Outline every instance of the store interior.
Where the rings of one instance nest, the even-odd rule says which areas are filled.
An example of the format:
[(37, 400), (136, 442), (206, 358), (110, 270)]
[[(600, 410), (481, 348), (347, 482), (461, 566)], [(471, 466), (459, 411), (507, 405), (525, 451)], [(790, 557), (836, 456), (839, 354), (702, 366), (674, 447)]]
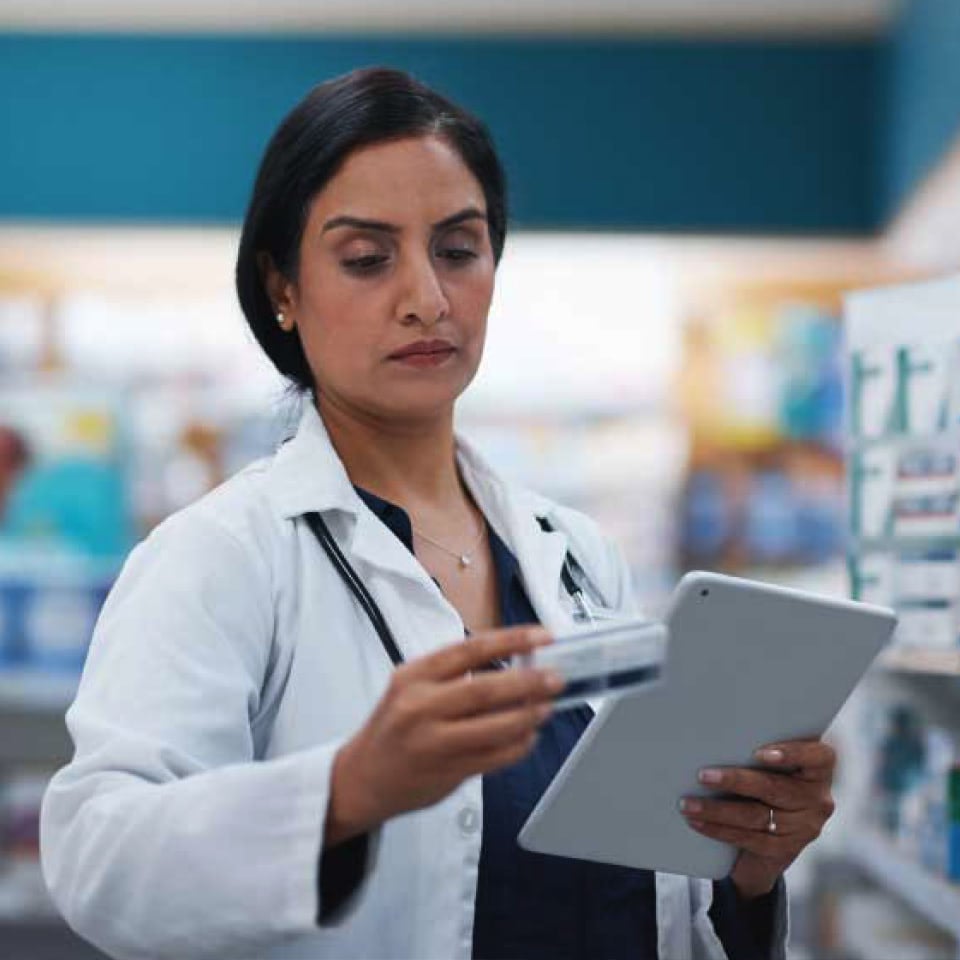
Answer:
[(99, 610), (130, 549), (156, 525), (292, 434), (299, 402), (258, 352), (239, 311), (232, 281), (239, 225), (263, 142), (288, 107), (316, 82), (358, 66), (390, 62), (440, 87), (485, 118), (504, 154), (513, 210), (480, 373), (459, 405), (459, 426), (504, 473), (589, 514), (625, 549), (645, 611), (658, 616), (685, 570), (713, 570), (897, 607), (899, 629), (827, 734), (839, 751), (836, 816), (790, 871), (792, 958), (953, 958), (960, 953), (960, 148), (960, 8), (944, 0), (664, 0), (490, 4), (386, 3), (194, 3), (0, 0), (0, 955), (27, 960), (101, 956), (65, 929), (45, 889), (38, 861), (38, 808), (47, 780), (72, 752), (64, 722)]

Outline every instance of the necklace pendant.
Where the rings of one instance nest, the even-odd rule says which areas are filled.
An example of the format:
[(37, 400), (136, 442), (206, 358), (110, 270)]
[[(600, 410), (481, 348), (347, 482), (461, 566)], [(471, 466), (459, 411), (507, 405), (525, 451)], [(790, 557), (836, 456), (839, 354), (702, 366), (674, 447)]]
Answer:
[(459, 556), (459, 563), (461, 568), (468, 568), (471, 564), (471, 559), (468, 555), (464, 554)]

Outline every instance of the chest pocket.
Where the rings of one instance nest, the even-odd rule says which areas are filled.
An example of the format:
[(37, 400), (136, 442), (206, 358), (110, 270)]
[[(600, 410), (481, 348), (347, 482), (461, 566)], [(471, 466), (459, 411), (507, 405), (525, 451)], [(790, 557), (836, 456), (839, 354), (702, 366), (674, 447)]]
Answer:
[[(588, 576), (572, 552), (568, 550), (564, 558), (561, 575), (567, 606), (574, 622), (579, 625), (599, 624), (605, 622), (622, 619), (622, 613), (611, 607), (603, 594)], [(554, 532), (556, 528), (547, 517), (538, 516), (537, 520), (543, 532)]]

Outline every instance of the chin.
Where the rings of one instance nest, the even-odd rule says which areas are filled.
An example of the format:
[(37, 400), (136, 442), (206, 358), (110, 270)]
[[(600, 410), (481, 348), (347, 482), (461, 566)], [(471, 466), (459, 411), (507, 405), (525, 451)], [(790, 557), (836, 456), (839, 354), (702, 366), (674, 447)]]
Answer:
[(444, 386), (440, 384), (431, 385), (429, 389), (420, 388), (391, 391), (385, 391), (373, 399), (377, 407), (383, 417), (397, 420), (428, 421), (449, 416), (457, 400), (466, 388), (466, 384), (457, 383)]

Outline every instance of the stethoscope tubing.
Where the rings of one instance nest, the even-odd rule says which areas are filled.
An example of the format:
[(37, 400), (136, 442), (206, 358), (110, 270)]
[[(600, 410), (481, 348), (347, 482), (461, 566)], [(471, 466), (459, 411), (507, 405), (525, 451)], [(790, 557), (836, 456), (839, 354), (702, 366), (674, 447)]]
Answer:
[[(311, 512), (304, 515), (306, 522), (348, 588), (372, 624), (386, 652), (394, 666), (400, 666), (404, 661), (403, 655), (389, 626), (379, 606), (345, 555), (323, 519), (318, 512)], [(579, 619), (593, 620), (584, 592), (578, 585), (573, 575), (573, 567), (582, 572), (581, 567), (568, 551), (564, 559), (561, 577), (564, 586), (576, 606)], [(544, 532), (552, 532), (554, 528), (546, 517), (537, 517), (538, 522)]]

